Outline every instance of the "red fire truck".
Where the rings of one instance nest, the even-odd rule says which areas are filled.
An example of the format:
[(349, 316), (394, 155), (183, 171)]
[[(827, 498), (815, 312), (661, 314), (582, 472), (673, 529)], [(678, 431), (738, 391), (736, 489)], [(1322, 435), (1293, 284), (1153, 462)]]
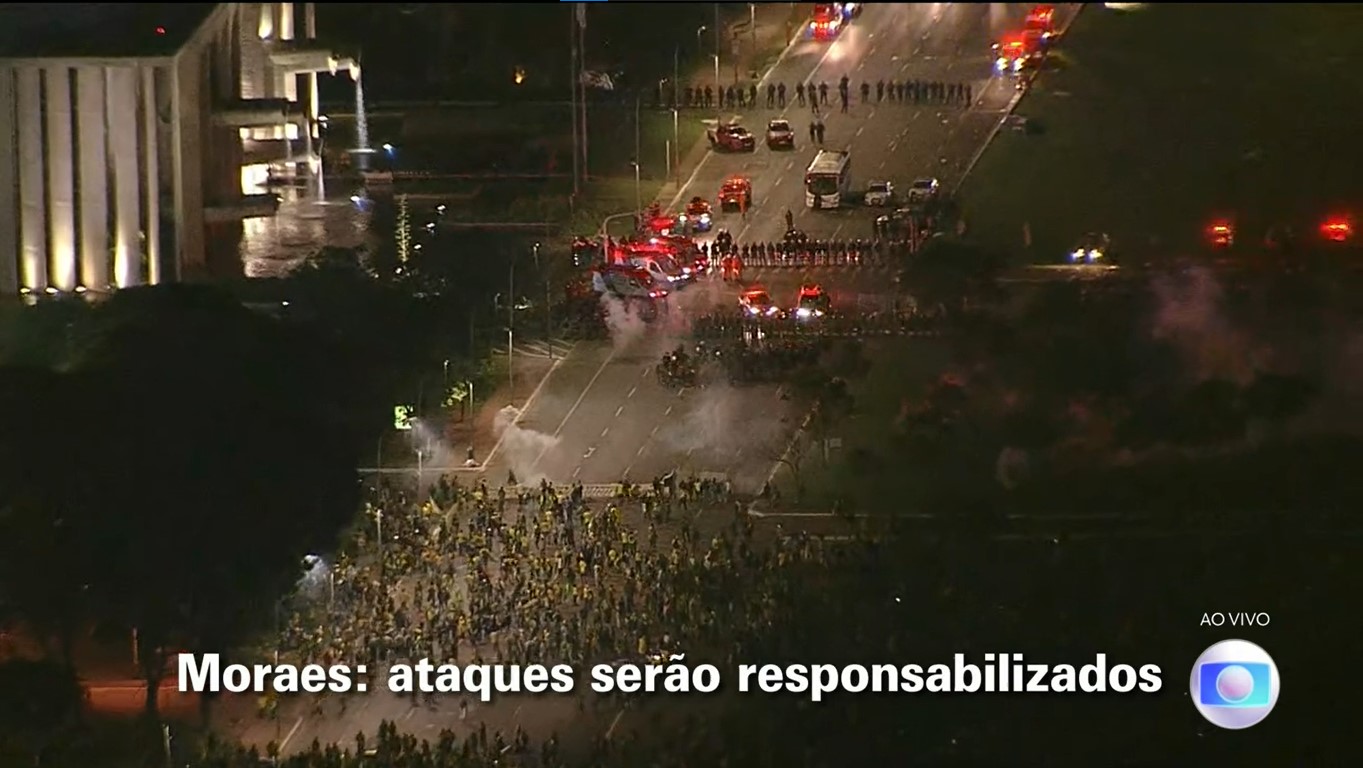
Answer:
[(832, 40), (842, 31), (846, 18), (840, 4), (815, 4), (813, 15), (806, 29), (806, 36), (811, 39), (820, 40)]

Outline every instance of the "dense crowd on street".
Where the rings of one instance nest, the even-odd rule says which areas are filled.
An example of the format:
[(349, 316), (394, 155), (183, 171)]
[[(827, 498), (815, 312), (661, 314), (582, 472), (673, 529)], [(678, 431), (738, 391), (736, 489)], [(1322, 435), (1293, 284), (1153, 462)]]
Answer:
[[(690, 656), (732, 664), (748, 634), (771, 624), (794, 587), (787, 577), (795, 562), (818, 562), (817, 541), (779, 538), (775, 545), (755, 545), (752, 520), (724, 482), (670, 474), (643, 485), (620, 484), (613, 500), (588, 501), (581, 486), (464, 485), (444, 477), (426, 492), (382, 482), (366, 503), (362, 520), (327, 575), (294, 598), (278, 640), (282, 658), (293, 662), (366, 664), (371, 669), (422, 658), (463, 663), (644, 663), (682, 648)], [(435, 744), (419, 743), (387, 727), (366, 745), (361, 736), (354, 747), (317, 747), (287, 764), (342, 766), (371, 748), (404, 755), (377, 764), (421, 766), (507, 765), (505, 754), (517, 754), (533, 763), (552, 765), (557, 736), (532, 746), (525, 732), (488, 732), (485, 724), (457, 743), (448, 733)], [(718, 510), (724, 521), (704, 535), (693, 526), (700, 507)], [(204, 765), (252, 765), (249, 751), (237, 749)], [(450, 696), (446, 700), (465, 720), (471, 701)], [(277, 701), (261, 699), (261, 717), (278, 717)], [(319, 696), (313, 715), (322, 716), (325, 708)], [(598, 766), (606, 743), (594, 748)]]

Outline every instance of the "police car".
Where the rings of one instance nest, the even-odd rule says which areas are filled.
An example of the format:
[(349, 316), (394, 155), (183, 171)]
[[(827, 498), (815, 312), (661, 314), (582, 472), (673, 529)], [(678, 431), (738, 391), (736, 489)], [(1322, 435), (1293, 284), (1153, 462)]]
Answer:
[(804, 284), (798, 291), (795, 304), (794, 316), (797, 321), (806, 322), (824, 317), (831, 309), (831, 300), (820, 284)]
[(744, 291), (740, 296), (739, 303), (745, 317), (756, 319), (765, 318), (773, 318), (779, 316), (781, 310), (774, 303), (766, 289), (760, 286), (753, 286)]

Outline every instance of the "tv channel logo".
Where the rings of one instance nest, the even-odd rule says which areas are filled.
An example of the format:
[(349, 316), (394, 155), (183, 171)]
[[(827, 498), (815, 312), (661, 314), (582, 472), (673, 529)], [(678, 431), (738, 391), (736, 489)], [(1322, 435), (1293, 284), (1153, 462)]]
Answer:
[(1235, 730), (1248, 728), (1264, 720), (1275, 706), (1279, 695), (1280, 681), (1278, 670), (1271, 656), (1256, 644), (1242, 640), (1225, 640), (1210, 646), (1198, 658), (1193, 668), (1190, 681), (1190, 694), (1199, 713), (1215, 726)]

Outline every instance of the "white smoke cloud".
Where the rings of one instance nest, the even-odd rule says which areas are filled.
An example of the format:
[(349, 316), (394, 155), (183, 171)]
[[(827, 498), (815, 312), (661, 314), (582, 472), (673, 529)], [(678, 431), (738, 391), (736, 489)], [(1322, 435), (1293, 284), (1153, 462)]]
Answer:
[(1222, 309), (1223, 291), (1211, 272), (1202, 268), (1194, 268), (1156, 277), (1152, 282), (1151, 289), (1157, 302), (1152, 334), (1155, 338), (1170, 342), (1179, 350), (1188, 369), (1197, 380), (1220, 378), (1243, 384), (1249, 383), (1261, 367), (1248, 336), (1229, 321)]
[(507, 405), (498, 411), (494, 419), (494, 432), (500, 442), (502, 456), (521, 484), (537, 483), (546, 476), (541, 472), (536, 474), (535, 466), (541, 456), (558, 444), (560, 440), (555, 436), (524, 427), (518, 424), (523, 412), (511, 405)]
[(646, 330), (646, 324), (636, 311), (623, 300), (603, 293), (601, 298), (606, 328), (616, 349), (621, 349), (643, 336)]

